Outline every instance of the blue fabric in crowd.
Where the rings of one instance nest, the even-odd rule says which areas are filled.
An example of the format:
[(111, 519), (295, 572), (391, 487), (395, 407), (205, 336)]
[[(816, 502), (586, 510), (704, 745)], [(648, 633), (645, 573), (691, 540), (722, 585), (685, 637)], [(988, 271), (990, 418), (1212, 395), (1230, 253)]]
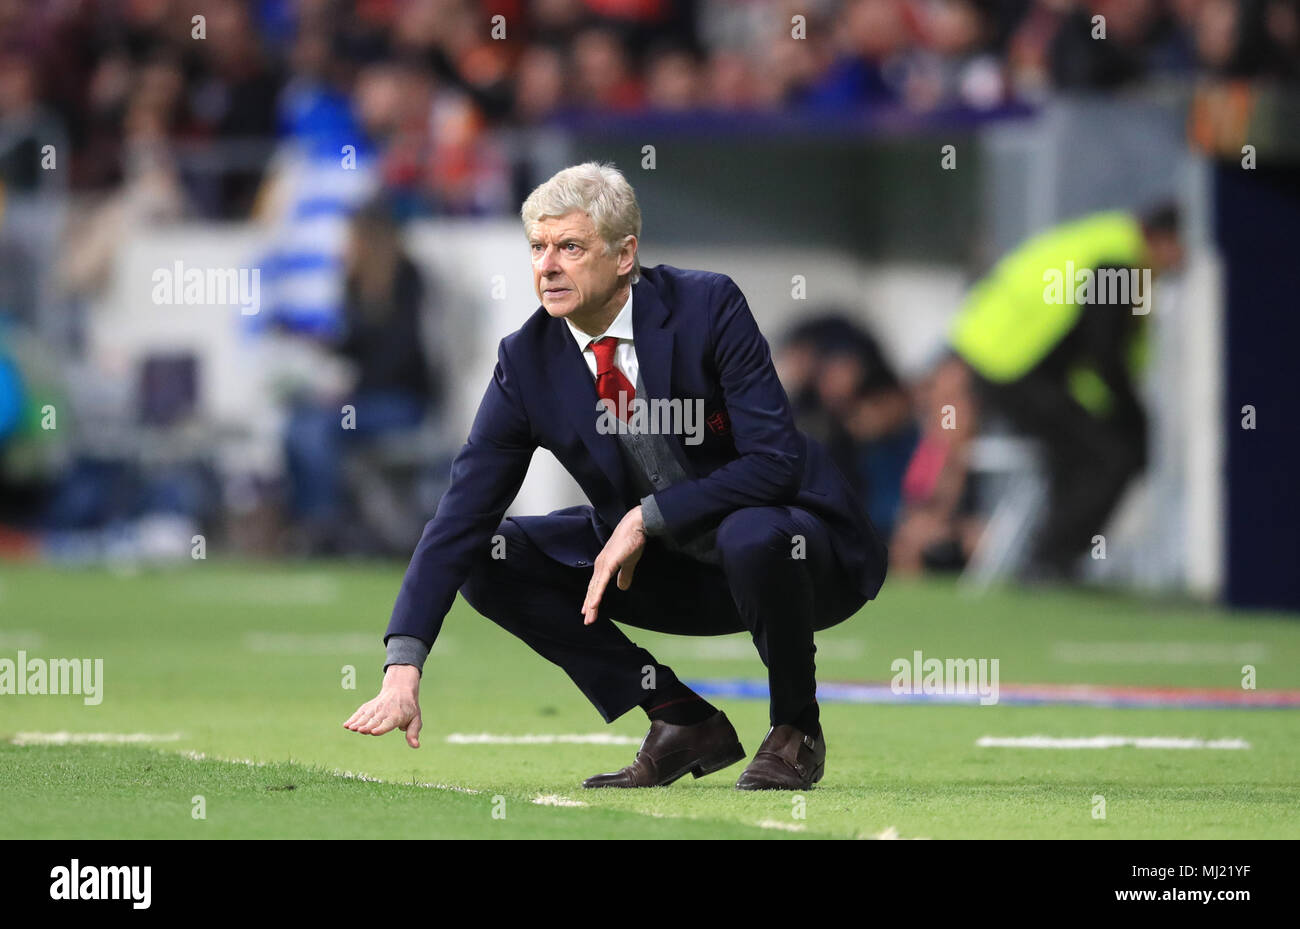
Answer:
[(16, 366), (8, 358), (0, 357), (0, 440), (6, 439), (19, 429), (25, 397), (23, 386)]

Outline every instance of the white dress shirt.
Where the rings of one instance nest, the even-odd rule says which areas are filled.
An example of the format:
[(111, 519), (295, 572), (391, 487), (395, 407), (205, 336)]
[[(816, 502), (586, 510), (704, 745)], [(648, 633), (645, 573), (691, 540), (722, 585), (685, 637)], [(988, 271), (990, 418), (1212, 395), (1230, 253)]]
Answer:
[(565, 321), (579, 348), (594, 379), (597, 373), (597, 362), (594, 351), (590, 347), (591, 342), (604, 337), (614, 337), (619, 339), (614, 358), (614, 364), (625, 376), (631, 385), (636, 386), (639, 366), (635, 350), (632, 313), (632, 293), (629, 287), (629, 294), (623, 307), (602, 335), (593, 337), (582, 331), (565, 317)]

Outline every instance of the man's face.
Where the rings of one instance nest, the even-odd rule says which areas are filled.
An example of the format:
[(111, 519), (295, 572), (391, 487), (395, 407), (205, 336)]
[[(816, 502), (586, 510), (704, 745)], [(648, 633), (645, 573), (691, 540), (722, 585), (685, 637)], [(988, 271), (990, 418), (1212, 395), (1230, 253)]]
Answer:
[(1153, 273), (1156, 276), (1181, 269), (1185, 258), (1184, 248), (1178, 236), (1171, 233), (1148, 234), (1147, 241), (1147, 250)]
[(544, 217), (533, 225), (529, 238), (535, 289), (544, 309), (554, 318), (598, 314), (610, 301), (619, 289), (619, 277), (631, 271), (635, 250), (635, 238), (620, 248), (606, 252), (606, 243), (600, 238), (590, 217), (585, 212), (573, 211), (560, 217)]

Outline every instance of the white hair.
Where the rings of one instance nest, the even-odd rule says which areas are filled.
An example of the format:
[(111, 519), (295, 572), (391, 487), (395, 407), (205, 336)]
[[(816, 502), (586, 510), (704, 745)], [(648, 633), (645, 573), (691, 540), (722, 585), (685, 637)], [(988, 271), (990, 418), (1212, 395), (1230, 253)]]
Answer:
[[(606, 254), (620, 247), (628, 235), (641, 238), (641, 215), (633, 189), (621, 172), (611, 164), (588, 162), (561, 170), (531, 192), (520, 208), (525, 234), (531, 236), (534, 224), (545, 217), (559, 217), (576, 210), (588, 214), (606, 247)], [(635, 255), (630, 281), (635, 283), (640, 277), (639, 257)]]

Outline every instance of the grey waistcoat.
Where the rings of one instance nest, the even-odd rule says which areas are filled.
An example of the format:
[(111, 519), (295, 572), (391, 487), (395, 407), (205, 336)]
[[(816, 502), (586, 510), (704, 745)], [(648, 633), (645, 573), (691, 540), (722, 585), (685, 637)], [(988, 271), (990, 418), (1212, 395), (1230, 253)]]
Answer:
[[(671, 448), (672, 437), (664, 434), (620, 432), (616, 434), (629, 477), (636, 492), (641, 497), (646, 535), (657, 539), (670, 549), (709, 564), (719, 564), (719, 557), (716, 548), (716, 529), (686, 540), (675, 540), (667, 534), (653, 493), (690, 478)], [(637, 398), (650, 399), (639, 372), (635, 388)]]

